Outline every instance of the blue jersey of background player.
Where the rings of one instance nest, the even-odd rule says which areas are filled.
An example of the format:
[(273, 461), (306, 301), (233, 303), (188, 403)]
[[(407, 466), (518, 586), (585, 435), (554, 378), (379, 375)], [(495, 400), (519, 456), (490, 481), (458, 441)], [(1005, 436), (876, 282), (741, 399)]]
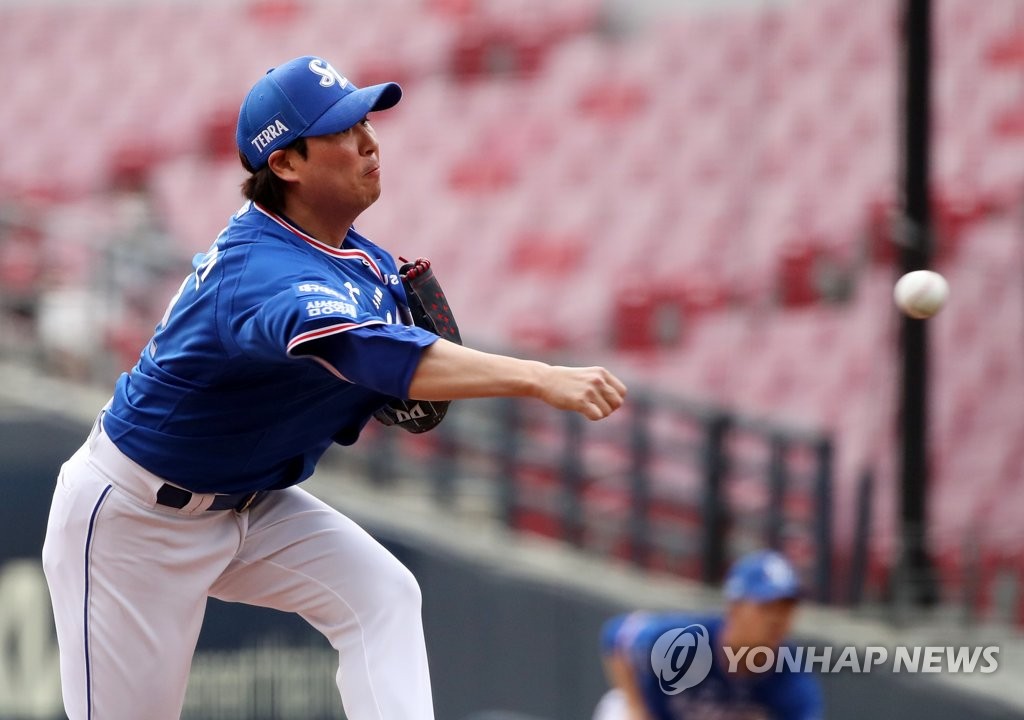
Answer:
[[(602, 651), (608, 676), (615, 688), (603, 701), (595, 717), (624, 720), (697, 720), (704, 718), (719, 720), (814, 720), (823, 716), (820, 686), (813, 675), (783, 666), (781, 670), (755, 673), (748, 671), (745, 656), (731, 665), (726, 649), (765, 647), (778, 651), (792, 623), (800, 592), (797, 577), (791, 565), (778, 553), (762, 550), (739, 559), (730, 572), (724, 589), (728, 607), (722, 617), (683, 613), (633, 613), (610, 619), (602, 630)], [(763, 664), (764, 657), (756, 657), (756, 666)]]

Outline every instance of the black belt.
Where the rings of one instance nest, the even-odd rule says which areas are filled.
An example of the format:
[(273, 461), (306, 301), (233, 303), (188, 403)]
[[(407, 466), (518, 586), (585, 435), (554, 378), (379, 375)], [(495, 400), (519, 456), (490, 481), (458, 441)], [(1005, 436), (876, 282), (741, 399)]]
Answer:
[[(249, 508), (265, 495), (268, 491), (256, 491), (255, 492), (228, 494), (216, 494), (210, 506), (205, 509), (211, 511), (233, 510), (241, 512)], [(166, 483), (159, 488), (156, 499), (157, 504), (176, 509), (184, 508), (193, 499), (193, 493)]]

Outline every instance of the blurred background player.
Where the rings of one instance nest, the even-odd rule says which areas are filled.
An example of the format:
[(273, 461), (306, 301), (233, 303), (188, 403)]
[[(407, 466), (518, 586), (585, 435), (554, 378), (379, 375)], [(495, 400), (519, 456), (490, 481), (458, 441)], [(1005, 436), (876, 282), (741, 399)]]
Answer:
[(347, 517), (300, 488), (331, 444), (353, 445), (373, 413), (392, 397), (428, 400), (527, 395), (598, 420), (621, 406), (626, 388), (604, 368), (569, 368), (474, 351), (402, 322), (408, 302), (391, 256), (351, 228), (355, 219), (381, 195), (380, 147), (366, 114), (398, 104), (402, 90), (392, 82), (358, 89), (323, 59), (306, 55), (272, 69), (253, 86), (241, 106), (236, 139), (244, 167), (252, 174), (242, 188), (248, 200), (182, 283), (133, 370), (123, 374), (85, 444), (63, 467), (56, 487), (42, 556), (58, 634), (64, 704), (71, 719), (180, 718), (191, 662), (209, 596), (297, 613), (331, 641), (340, 658), (337, 682), (348, 718), (363, 720), (434, 718), (417, 582), (400, 562)]
[[(786, 670), (755, 673), (748, 672), (744, 655), (735, 664), (736, 672), (730, 671), (730, 656), (724, 649), (767, 647), (776, 651), (784, 643), (793, 621), (801, 593), (794, 567), (780, 554), (773, 551), (757, 551), (740, 558), (730, 570), (723, 590), (727, 606), (723, 616), (680, 613), (631, 613), (610, 619), (602, 630), (602, 653), (607, 676), (613, 687), (602, 699), (595, 711), (594, 720), (690, 720), (694, 718), (789, 720), (813, 720), (822, 717), (822, 700), (820, 687), (813, 675)], [(684, 642), (679, 662), (673, 665), (669, 674), (659, 676), (652, 667), (652, 651), (658, 646), (658, 655), (684, 628), (699, 626)], [(662, 689), (661, 682), (669, 682), (668, 692)], [(757, 657), (759, 666), (765, 657)]]

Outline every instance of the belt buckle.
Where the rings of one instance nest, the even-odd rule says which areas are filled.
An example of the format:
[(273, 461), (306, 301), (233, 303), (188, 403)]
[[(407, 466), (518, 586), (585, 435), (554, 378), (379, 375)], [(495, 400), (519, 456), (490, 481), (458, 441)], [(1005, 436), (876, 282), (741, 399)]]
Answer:
[(243, 512), (249, 508), (252, 504), (260, 492), (256, 491), (249, 494), (240, 507), (237, 507), (235, 511), (239, 513)]

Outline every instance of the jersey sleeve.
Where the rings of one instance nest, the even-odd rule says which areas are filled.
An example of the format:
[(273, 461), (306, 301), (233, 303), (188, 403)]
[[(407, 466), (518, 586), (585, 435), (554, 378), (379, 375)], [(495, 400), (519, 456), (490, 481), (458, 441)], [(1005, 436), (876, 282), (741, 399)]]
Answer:
[(615, 654), (619, 647), (621, 628), (630, 616), (629, 614), (623, 614), (614, 617), (606, 621), (601, 628), (600, 643), (601, 652), (604, 656)]
[(397, 324), (364, 307), (357, 292), (323, 282), (306, 281), (295, 284), (261, 303), (258, 309), (243, 318), (233, 336), (241, 352), (258, 359), (281, 362), (289, 359), (310, 358), (340, 379), (395, 397), (407, 397), (408, 387), (424, 349), (437, 340), (437, 336), (419, 328)]
[(355, 328), (347, 331), (305, 341), (288, 352), (294, 356), (306, 356), (315, 360), (342, 379), (370, 388), (383, 394), (408, 400), (410, 384), (424, 350), (439, 339), (437, 335), (416, 327), (390, 324), (375, 324)]
[(648, 656), (656, 638), (662, 633), (674, 627), (682, 627), (697, 621), (708, 622), (703, 618), (695, 618), (688, 615), (672, 613), (656, 613), (641, 611), (636, 611), (612, 618), (603, 625), (601, 638), (602, 652), (606, 654), (619, 653), (639, 653), (643, 658)]
[(629, 663), (639, 678), (647, 667), (651, 644), (649, 637), (651, 628), (658, 624), (659, 618), (649, 613), (637, 611), (615, 617), (605, 623), (602, 629), (601, 648), (603, 656), (614, 656)]

